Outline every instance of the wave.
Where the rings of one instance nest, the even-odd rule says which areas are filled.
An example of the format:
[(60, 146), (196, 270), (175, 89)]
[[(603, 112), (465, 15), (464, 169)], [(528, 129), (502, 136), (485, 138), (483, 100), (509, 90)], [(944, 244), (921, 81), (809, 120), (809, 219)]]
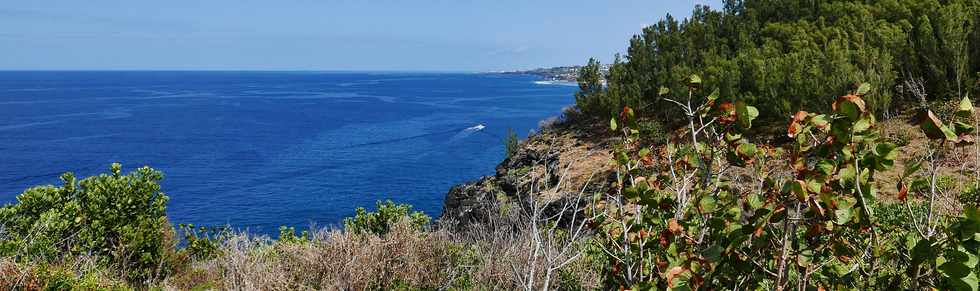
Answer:
[(534, 81), (534, 84), (543, 85), (548, 85), (567, 86), (577, 86), (579, 85), (575, 82), (569, 81)]

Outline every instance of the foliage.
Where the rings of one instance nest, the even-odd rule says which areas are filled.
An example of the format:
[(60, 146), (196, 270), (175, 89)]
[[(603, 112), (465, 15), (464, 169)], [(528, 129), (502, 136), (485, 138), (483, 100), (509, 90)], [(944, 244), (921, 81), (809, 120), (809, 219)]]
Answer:
[(509, 159), (512, 156), (519, 150), (519, 143), (520, 141), (518, 136), (513, 130), (509, 128), (506, 137), (504, 141), (505, 149), (505, 158)]
[(598, 86), (595, 62), (591, 60), (582, 72), (577, 103), (586, 113), (606, 119), (623, 106), (629, 106), (644, 116), (655, 116), (665, 122), (684, 115), (677, 108), (656, 105), (659, 87), (668, 87), (674, 91), (682, 91), (685, 76), (698, 71), (710, 86), (707, 90), (719, 89), (722, 96), (737, 96), (758, 106), (764, 116), (787, 116), (798, 110), (828, 111), (834, 96), (861, 81), (871, 81), (879, 86), (862, 96), (868, 110), (887, 116), (897, 101), (918, 101), (903, 84), (905, 80), (922, 79), (927, 97), (938, 99), (957, 99), (971, 92), (977, 94), (973, 77), (980, 67), (980, 0), (927, 1), (915, 0), (860, 1), (846, 0), (784, 1), (756, 0), (727, 0), (720, 11), (701, 6), (695, 8), (690, 18), (679, 20), (669, 15), (657, 23), (646, 27), (631, 39), (624, 60), (611, 64), (606, 86)]
[[(872, 89), (865, 83), (833, 102), (830, 115), (801, 111), (793, 114), (786, 135), (795, 141), (787, 152), (754, 145), (743, 136), (759, 112), (741, 101), (721, 102), (716, 89), (704, 97), (700, 76), (693, 75), (687, 83), (687, 99), (671, 96), (669, 87), (658, 90), (664, 101), (675, 105), (687, 120), (686, 134), (691, 135), (687, 145), (669, 144), (658, 150), (640, 146), (643, 137), (636, 128), (635, 112), (627, 106), (617, 118), (610, 119), (610, 127), (624, 136), (613, 158), (619, 167), (615, 191), (597, 198), (597, 234), (608, 260), (606, 287), (670, 289), (838, 289), (871, 288), (977, 290), (976, 277), (980, 222), (976, 209), (968, 206), (961, 217), (937, 215), (933, 201), (913, 202), (906, 198), (908, 188), (899, 182), (901, 204), (877, 202), (876, 174), (892, 167), (901, 149), (897, 145), (883, 141), (875, 129), (876, 119), (864, 98)], [(933, 136), (950, 144), (970, 141), (969, 129), (927, 123), (922, 130), (938, 130)], [(778, 166), (771, 164), (782, 156), (788, 161), (786, 175), (776, 175)], [(667, 172), (649, 172), (658, 159), (667, 163)], [(957, 116), (966, 117), (973, 111), (965, 98)], [(908, 165), (902, 180), (917, 171), (916, 165)], [(729, 172), (752, 172), (747, 184), (744, 178)]]
[(219, 252), (221, 244), (228, 237), (229, 233), (228, 229), (225, 227), (210, 228), (202, 226), (197, 228), (192, 224), (178, 224), (178, 229), (184, 236), (185, 244), (182, 251), (187, 254), (193, 259), (199, 260), (210, 259), (220, 254)]
[(158, 182), (163, 178), (161, 173), (148, 167), (140, 168), (133, 172), (123, 175), (119, 164), (112, 164), (111, 172), (77, 181), (72, 173), (61, 175), (63, 186), (41, 186), (28, 189), (17, 197), (18, 203), (0, 208), (0, 223), (3, 227), (5, 236), (0, 254), (27, 261), (55, 261), (61, 258), (82, 255), (93, 255), (118, 270), (124, 270), (131, 281), (142, 282), (161, 275), (170, 237), (173, 231), (166, 218), (165, 213), (168, 197), (160, 191)]
[(383, 235), (389, 232), (391, 227), (403, 219), (407, 219), (411, 228), (421, 230), (430, 223), (431, 218), (421, 212), (416, 211), (412, 212), (412, 206), (405, 204), (396, 204), (390, 200), (385, 202), (378, 201), (376, 204), (376, 212), (369, 212), (361, 207), (357, 208), (355, 216), (344, 219), (345, 230), (357, 234), (371, 233), (377, 235)]

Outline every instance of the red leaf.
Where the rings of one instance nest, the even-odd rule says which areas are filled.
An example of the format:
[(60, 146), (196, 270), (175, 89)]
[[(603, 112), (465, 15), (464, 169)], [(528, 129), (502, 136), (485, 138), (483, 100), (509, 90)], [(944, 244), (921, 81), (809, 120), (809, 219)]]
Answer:
[(907, 200), (907, 195), (909, 190), (908, 186), (903, 183), (904, 182), (899, 182), (897, 186), (898, 190), (898, 199), (904, 202), (905, 201)]

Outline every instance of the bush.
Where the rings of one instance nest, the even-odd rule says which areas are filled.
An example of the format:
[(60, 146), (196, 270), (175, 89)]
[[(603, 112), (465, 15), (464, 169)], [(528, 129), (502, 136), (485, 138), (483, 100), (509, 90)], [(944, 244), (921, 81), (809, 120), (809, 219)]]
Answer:
[(412, 212), (412, 206), (407, 204), (396, 204), (390, 200), (385, 202), (378, 201), (376, 205), (376, 212), (369, 212), (362, 207), (357, 208), (355, 216), (344, 219), (345, 230), (357, 234), (362, 234), (369, 233), (379, 235), (387, 234), (394, 225), (403, 219), (407, 219), (412, 229), (421, 230), (431, 222), (430, 217), (421, 212)]
[(504, 141), (505, 149), (505, 157), (509, 159), (510, 157), (518, 151), (519, 147), (519, 138), (515, 132), (511, 129), (508, 129), (507, 136)]
[(102, 263), (123, 271), (130, 281), (145, 282), (160, 275), (165, 255), (171, 246), (168, 240), (173, 232), (165, 215), (168, 198), (160, 189), (158, 182), (163, 178), (161, 173), (147, 166), (122, 176), (120, 164), (112, 164), (110, 173), (87, 178), (78, 182), (72, 173), (62, 175), (63, 186), (41, 186), (28, 189), (17, 197), (17, 203), (0, 208), (0, 223), (3, 227), (4, 239), (0, 246), (0, 255), (12, 256), (18, 260), (35, 262), (42, 261), (52, 262), (62, 258), (81, 255), (95, 256)]
[(649, 142), (653, 144), (658, 145), (666, 144), (669, 139), (669, 135), (661, 123), (657, 121), (653, 120), (646, 121), (640, 122), (639, 121), (638, 125), (641, 136), (643, 136), (646, 142)]

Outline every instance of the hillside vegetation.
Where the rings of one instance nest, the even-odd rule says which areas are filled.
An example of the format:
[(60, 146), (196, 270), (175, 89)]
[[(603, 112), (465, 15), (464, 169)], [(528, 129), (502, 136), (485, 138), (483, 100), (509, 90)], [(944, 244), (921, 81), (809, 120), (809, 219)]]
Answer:
[(507, 155), (494, 175), (450, 189), (443, 214), (436, 220), (395, 202), (379, 202), (373, 210), (356, 209), (341, 227), (303, 230), (282, 227), (276, 239), (214, 226), (173, 225), (165, 215), (167, 197), (158, 186), (163, 174), (147, 167), (125, 174), (117, 163), (105, 174), (80, 180), (65, 173), (62, 185), (33, 187), (18, 196), (18, 202), (0, 208), (0, 289), (27, 290), (102, 289), (231, 290), (547, 289), (728, 290), (977, 290), (980, 268), (980, 146), (976, 142), (980, 118), (970, 97), (980, 91), (980, 2), (973, 0), (928, 1), (744, 1), (726, 1), (722, 11), (697, 6), (692, 17), (679, 22), (669, 16), (630, 39), (629, 50), (602, 75), (595, 59), (581, 70), (575, 108), (567, 108), (559, 122), (547, 125), (526, 140), (507, 139)]

